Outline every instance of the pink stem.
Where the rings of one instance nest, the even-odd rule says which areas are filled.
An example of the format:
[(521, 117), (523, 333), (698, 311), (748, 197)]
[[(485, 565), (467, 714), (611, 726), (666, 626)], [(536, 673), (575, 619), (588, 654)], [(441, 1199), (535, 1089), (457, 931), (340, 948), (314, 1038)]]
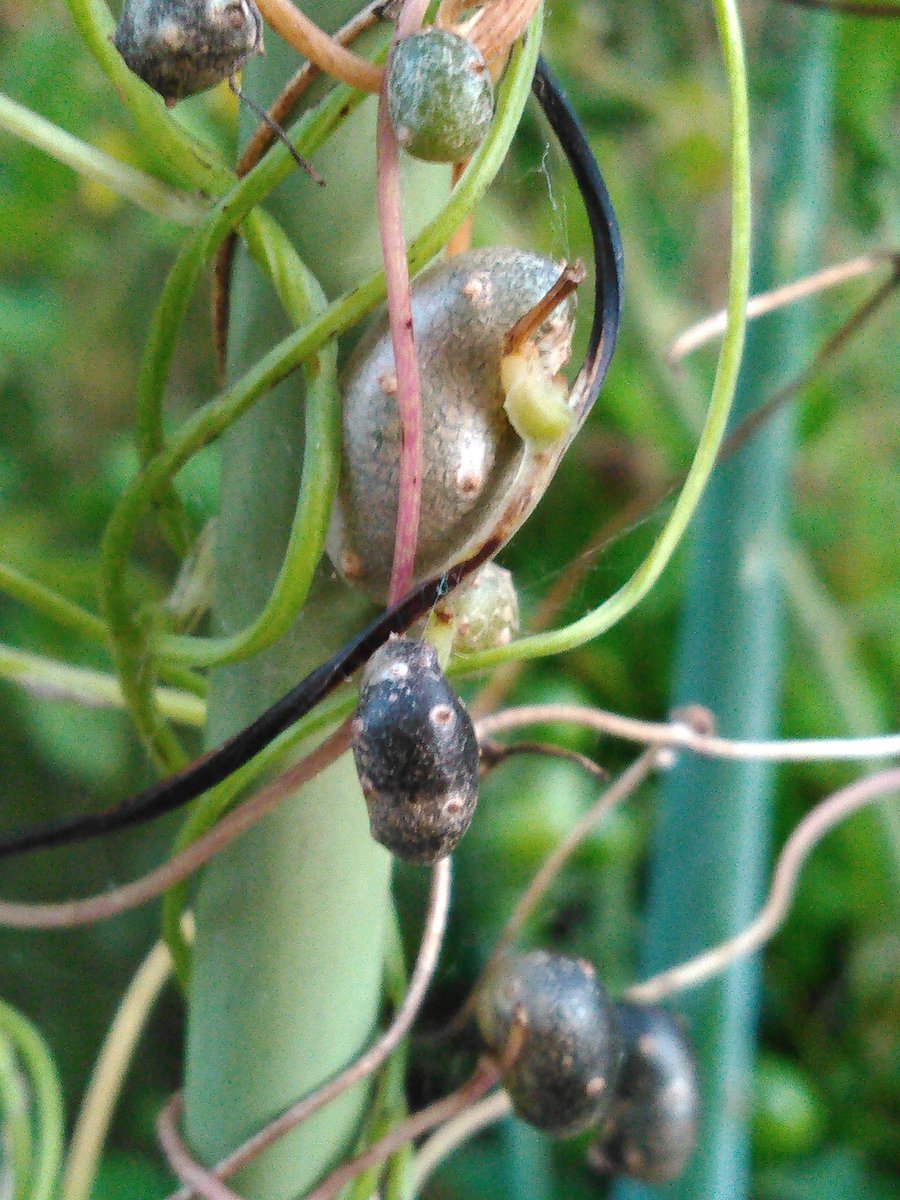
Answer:
[[(399, 492), (394, 549), (388, 603), (395, 603), (404, 597), (412, 586), (420, 515), (422, 475), (422, 429), (419, 373), (413, 326), (410, 284), (402, 219), (398, 142), (389, 118), (386, 94), (388, 72), (386, 70), (380, 94), (377, 133), (377, 198), (380, 234), (386, 281), (388, 315), (394, 353), (398, 408), (401, 428)], [(393, 44), (419, 29), (429, 0), (406, 0), (397, 22)]]

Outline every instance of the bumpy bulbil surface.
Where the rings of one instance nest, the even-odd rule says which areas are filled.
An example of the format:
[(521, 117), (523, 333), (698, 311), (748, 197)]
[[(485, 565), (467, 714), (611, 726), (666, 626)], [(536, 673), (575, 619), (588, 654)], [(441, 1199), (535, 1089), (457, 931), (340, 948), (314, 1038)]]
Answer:
[[(463, 253), (432, 268), (413, 281), (412, 307), (420, 370), (424, 462), (416, 576), (419, 581), (452, 565), (475, 532), (491, 528), (525, 451), (504, 413), (500, 369), (504, 338), (513, 325), (543, 297), (559, 277), (560, 267), (548, 258), (515, 249), (491, 247)], [(386, 317), (381, 316), (358, 347), (344, 371), (344, 454), (341, 484), (328, 544), (329, 556), (343, 576), (381, 601), (386, 597), (392, 561), (399, 486), (400, 431), (393, 352)], [(535, 338), (543, 363), (552, 376), (558, 373), (570, 355), (575, 310), (574, 297), (567, 298), (542, 325)]]
[(489, 561), (474, 575), (457, 587), (450, 597), (437, 606), (439, 613), (447, 613), (455, 622), (453, 648), (455, 652), (473, 653), (509, 643), (518, 631), (520, 618), (518, 598), (511, 572)]
[(696, 1145), (700, 1106), (699, 1085), (695, 1054), (679, 1021), (664, 1009), (624, 1003), (616, 1006), (623, 1037), (625, 1054), (611, 1109), (590, 1152), (590, 1160), (595, 1167), (609, 1174), (624, 1174), (658, 1185), (681, 1175)]
[(556, 1137), (573, 1137), (599, 1122), (609, 1109), (621, 1061), (621, 1038), (613, 1005), (590, 963), (562, 955), (537, 951), (505, 958), (494, 968), (480, 989), (476, 1010), (478, 1026), (487, 1046), (498, 1059), (503, 1059), (515, 1021), (523, 1023), (521, 1048), (502, 1078), (517, 1113), (523, 1120)]
[(465, 39), (447, 31), (432, 29), (408, 36), (399, 42), (393, 54), (389, 70), (387, 96), (390, 118), (400, 145), (413, 156), (427, 161), (451, 163), (463, 161), (472, 155), (487, 133), (493, 114), (494, 102), (493, 87), (486, 63), (477, 47)]
[(253, 0), (126, 0), (115, 34), (114, 43), (130, 69), (168, 101), (175, 101), (213, 87), (240, 69), (249, 58), (262, 50), (262, 18)]
[(372, 656), (364, 673), (357, 710), (353, 722), (353, 750), (359, 779), (367, 804), (373, 837), (400, 858), (418, 864), (431, 864), (451, 853), (471, 823), (477, 801), (479, 769), (479, 747), (470, 716), (440, 669), (434, 648), (413, 638), (395, 638)]

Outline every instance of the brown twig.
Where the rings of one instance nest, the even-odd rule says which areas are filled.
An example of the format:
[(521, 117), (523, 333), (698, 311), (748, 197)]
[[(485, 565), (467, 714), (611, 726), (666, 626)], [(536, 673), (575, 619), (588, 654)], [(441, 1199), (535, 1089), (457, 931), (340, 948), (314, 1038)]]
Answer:
[(289, 0), (257, 0), (259, 9), (264, 19), (285, 41), (306, 58), (317, 65), (320, 70), (349, 85), (364, 91), (378, 92), (381, 86), (383, 70), (345, 48), (341, 43), (319, 27)]
[(454, 1092), (395, 1125), (387, 1134), (360, 1153), (337, 1168), (306, 1196), (303, 1200), (331, 1200), (344, 1187), (363, 1172), (383, 1161), (396, 1151), (422, 1134), (453, 1118), (480, 1099), (499, 1079), (498, 1067), (491, 1061), (486, 1059), (480, 1062), (470, 1079)]
[[(272, 1144), (347, 1090), (375, 1072), (407, 1034), (420, 1008), (438, 960), (449, 906), (451, 871), (450, 858), (437, 862), (432, 872), (431, 887), (423, 932), (415, 967), (403, 1002), (390, 1026), (375, 1043), (348, 1067), (312, 1093), (293, 1104), (210, 1170), (201, 1167), (207, 1187), (209, 1178), (218, 1182), (231, 1176)], [(191, 1185), (170, 1196), (170, 1200), (187, 1200), (196, 1193), (221, 1200), (230, 1199), (232, 1193), (203, 1191), (191, 1177), (183, 1176), (184, 1182)], [(172, 1109), (177, 1119), (179, 1109)]]
[[(889, 262), (896, 273), (900, 261), (900, 251), (882, 250), (865, 254), (838, 264), (832, 265), (788, 284), (750, 297), (745, 312), (747, 319), (751, 320), (870, 273)], [(668, 365), (675, 365), (699, 347), (722, 335), (726, 325), (726, 311), (720, 310), (688, 328), (676, 338), (666, 352), (665, 358)]]
[(684, 749), (706, 757), (740, 761), (795, 762), (806, 761), (851, 761), (900, 755), (900, 732), (879, 737), (801, 739), (761, 741), (741, 741), (716, 736), (698, 728), (693, 715), (690, 723), (683, 719), (662, 723), (639, 720), (587, 706), (559, 704), (545, 704), (510, 708), (477, 720), (476, 728), (480, 737), (533, 725), (560, 722), (581, 726), (611, 736), (660, 749)]
[(183, 1194), (203, 1196), (205, 1200), (242, 1200), (239, 1196), (214, 1173), (197, 1162), (181, 1135), (179, 1126), (183, 1110), (183, 1101), (180, 1093), (175, 1093), (168, 1100), (158, 1114), (156, 1123), (157, 1137), (169, 1166), (181, 1182), (187, 1186)]
[(830, 830), (861, 808), (900, 789), (900, 768), (893, 768), (860, 780), (837, 792), (816, 806), (795, 828), (779, 856), (767, 901), (754, 921), (739, 933), (695, 957), (628, 989), (625, 997), (634, 1002), (650, 1004), (676, 993), (693, 987), (723, 972), (733, 961), (758, 949), (775, 933), (789, 912), (801, 870), (810, 852)]
[(543, 323), (562, 302), (577, 289), (586, 277), (586, 271), (583, 261), (579, 259), (571, 264), (566, 264), (556, 282), (533, 308), (523, 315), (508, 332), (504, 340), (504, 354), (508, 355), (517, 353)]
[(48, 904), (34, 904), (0, 901), (0, 926), (16, 928), (65, 928), (98, 922), (148, 902), (187, 878), (276, 807), (301, 785), (314, 777), (338, 758), (350, 746), (351, 728), (349, 718), (324, 741), (280, 777), (262, 788), (250, 799), (229, 813), (208, 832), (180, 853), (134, 882), (93, 897)]
[(485, 739), (480, 744), (482, 766), (488, 771), (493, 769), (510, 757), (522, 755), (538, 755), (560, 759), (574, 763), (600, 782), (607, 782), (610, 774), (590, 757), (572, 749), (550, 743), (522, 741), (510, 744), (501, 743)]
[(498, 1090), (468, 1108), (446, 1123), (427, 1140), (416, 1154), (412, 1164), (412, 1177), (410, 1183), (409, 1200), (413, 1200), (436, 1167), (441, 1163), (461, 1145), (492, 1124), (512, 1113), (512, 1102), (507, 1092)]

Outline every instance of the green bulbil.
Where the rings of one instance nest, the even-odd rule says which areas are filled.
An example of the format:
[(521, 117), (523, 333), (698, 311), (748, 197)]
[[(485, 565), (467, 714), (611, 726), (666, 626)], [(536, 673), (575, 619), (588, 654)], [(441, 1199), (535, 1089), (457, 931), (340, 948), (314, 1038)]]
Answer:
[(493, 85), (485, 62), (477, 47), (465, 39), (446, 31), (432, 29), (406, 38), (398, 43), (391, 60), (387, 94), (390, 117), (400, 144), (413, 157), (433, 162), (460, 162), (470, 157), (486, 135), (494, 109)]

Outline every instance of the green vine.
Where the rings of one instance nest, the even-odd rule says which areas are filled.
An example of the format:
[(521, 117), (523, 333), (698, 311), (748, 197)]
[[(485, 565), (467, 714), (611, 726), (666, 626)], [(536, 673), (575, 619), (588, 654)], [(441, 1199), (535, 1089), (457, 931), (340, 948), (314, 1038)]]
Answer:
[(4, 1155), (2, 1183), (13, 1200), (28, 1200), (33, 1150), (28, 1091), (12, 1043), (8, 1037), (0, 1034), (0, 1120), (3, 1137)]
[[(119, 680), (110, 674), (74, 666), (46, 656), (31, 653), (0, 643), (0, 678), (47, 699), (67, 700), (91, 708), (124, 708), (124, 699)], [(169, 719), (184, 725), (200, 728), (205, 723), (206, 706), (202, 698), (189, 691), (161, 688), (156, 693), (156, 703)]]
[[(337, 381), (337, 345), (334, 339), (304, 364), (306, 419), (302, 476), (294, 518), (282, 565), (266, 606), (246, 629), (227, 637), (202, 638), (169, 636), (160, 639), (156, 648), (161, 655), (197, 666), (209, 666), (242, 660), (267, 647), (287, 632), (305, 602), (323, 551), (329, 516), (337, 486), (340, 456), (341, 410)], [(244, 235), (252, 256), (275, 282), (284, 308), (297, 325), (312, 312), (320, 312), (325, 306), (325, 296), (277, 224), (258, 210), (245, 221)]]
[(76, 171), (85, 178), (104, 186), (150, 213), (183, 225), (194, 225), (206, 214), (207, 205), (193, 195), (172, 189), (157, 179), (111, 156), (78, 138), (24, 106), (0, 93), (0, 128), (29, 143)]
[(739, 15), (734, 0), (713, 0), (728, 80), (730, 107), (732, 201), (732, 228), (726, 329), (722, 342), (708, 412), (689, 473), (668, 520), (652, 548), (630, 579), (598, 608), (564, 628), (519, 639), (506, 646), (458, 658), (455, 665), (459, 671), (479, 670), (513, 660), (537, 658), (571, 651), (601, 635), (631, 612), (654, 586), (676, 550), (701, 499), (723, 441), (736, 387), (744, 344), (751, 255), (751, 193), (749, 107), (745, 59)]

